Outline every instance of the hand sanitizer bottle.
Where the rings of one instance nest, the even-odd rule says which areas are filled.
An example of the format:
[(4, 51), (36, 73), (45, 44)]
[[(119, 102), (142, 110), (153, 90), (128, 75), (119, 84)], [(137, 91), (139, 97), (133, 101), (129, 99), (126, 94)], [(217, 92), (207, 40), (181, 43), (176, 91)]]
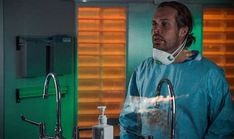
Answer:
[(98, 118), (99, 122), (99, 124), (95, 126), (92, 127), (92, 132), (93, 136), (92, 139), (113, 139), (113, 126), (107, 124), (107, 118), (105, 114), (104, 114), (106, 106), (100, 106), (96, 107), (100, 110), (100, 114)]

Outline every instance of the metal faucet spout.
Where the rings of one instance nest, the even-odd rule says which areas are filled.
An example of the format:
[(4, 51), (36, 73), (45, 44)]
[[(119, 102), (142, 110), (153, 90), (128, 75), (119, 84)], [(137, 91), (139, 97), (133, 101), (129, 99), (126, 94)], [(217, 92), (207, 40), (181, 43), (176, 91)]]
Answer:
[(163, 83), (166, 83), (167, 85), (168, 90), (169, 94), (172, 99), (170, 101), (170, 105), (171, 121), (171, 129), (170, 134), (171, 132), (170, 139), (174, 139), (175, 137), (175, 119), (176, 109), (175, 100), (175, 96), (172, 84), (170, 80), (166, 79), (161, 79), (157, 87), (156, 94), (156, 96), (160, 96), (161, 86), (162, 88)]
[(44, 99), (48, 98), (48, 91), (49, 87), (50, 79), (53, 78), (56, 94), (56, 119), (57, 117), (56, 121), (55, 134), (55, 139), (63, 139), (64, 137), (62, 135), (61, 117), (61, 95), (59, 82), (55, 74), (51, 73), (49, 73), (46, 77), (44, 84), (43, 95), (43, 97)]

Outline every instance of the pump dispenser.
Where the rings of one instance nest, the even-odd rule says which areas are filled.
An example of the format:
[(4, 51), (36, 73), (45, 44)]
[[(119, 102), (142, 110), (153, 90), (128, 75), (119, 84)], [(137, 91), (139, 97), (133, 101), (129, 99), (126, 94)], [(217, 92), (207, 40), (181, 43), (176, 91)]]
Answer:
[(104, 114), (106, 107), (107, 106), (98, 106), (97, 108), (99, 109), (100, 113), (99, 117), (98, 118), (99, 124), (95, 126), (92, 127), (92, 132), (93, 136), (92, 139), (113, 139), (113, 126), (107, 124), (107, 118), (105, 114)]

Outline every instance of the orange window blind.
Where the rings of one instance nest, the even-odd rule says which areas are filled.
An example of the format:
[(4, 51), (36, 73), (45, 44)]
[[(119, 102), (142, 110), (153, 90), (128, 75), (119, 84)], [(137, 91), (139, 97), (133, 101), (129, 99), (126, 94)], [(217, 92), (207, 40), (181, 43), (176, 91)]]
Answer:
[[(124, 99), (125, 93), (125, 87), (126, 77), (125, 73), (126, 63), (125, 57), (126, 43), (126, 8), (112, 8), (90, 7), (78, 7), (78, 14), (77, 18), (78, 26), (78, 39), (77, 59), (78, 79), (78, 126), (82, 128), (83, 127), (91, 127), (98, 124), (98, 116), (99, 112), (97, 106), (103, 105), (107, 106), (106, 111), (107, 119), (114, 118), (118, 119)], [(91, 138), (91, 132), (81, 132), (80, 134), (81, 138)], [(118, 135), (120, 129), (114, 128), (115, 135)]]
[(203, 44), (204, 48), (203, 52), (205, 56), (212, 60), (224, 69), (226, 77), (229, 83), (232, 93), (234, 101), (234, 9), (222, 8), (208, 8), (204, 10), (203, 21)]

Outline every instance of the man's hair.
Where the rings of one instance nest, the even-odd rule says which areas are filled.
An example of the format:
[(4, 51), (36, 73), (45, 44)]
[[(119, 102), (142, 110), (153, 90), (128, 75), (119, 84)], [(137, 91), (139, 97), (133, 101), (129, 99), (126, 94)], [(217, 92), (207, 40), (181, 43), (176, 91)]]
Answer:
[(193, 26), (193, 18), (191, 13), (189, 9), (183, 4), (176, 1), (172, 1), (168, 2), (163, 2), (158, 5), (158, 8), (163, 7), (170, 7), (176, 10), (177, 11), (176, 20), (178, 28), (185, 27), (187, 26), (188, 28), (187, 40), (186, 47), (189, 47), (195, 40), (195, 38), (191, 32), (192, 32)]

